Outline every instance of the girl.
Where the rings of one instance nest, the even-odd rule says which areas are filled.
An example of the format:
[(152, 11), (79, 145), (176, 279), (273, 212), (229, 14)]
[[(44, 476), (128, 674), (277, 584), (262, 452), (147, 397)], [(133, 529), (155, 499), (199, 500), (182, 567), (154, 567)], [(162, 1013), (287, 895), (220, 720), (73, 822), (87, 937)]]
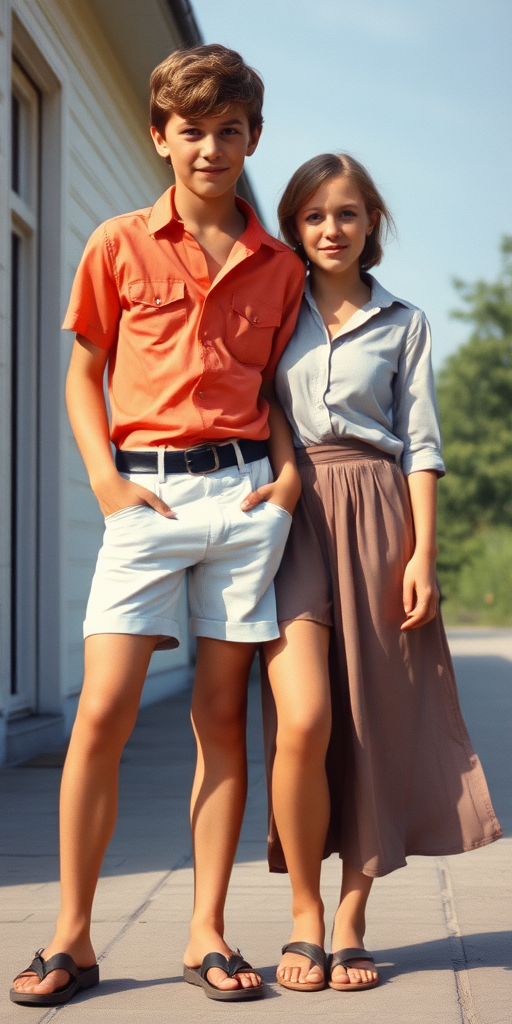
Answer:
[[(281, 638), (264, 646), (271, 691), (265, 699), (267, 760), (273, 771), (269, 858), (271, 870), (289, 872), (292, 886), (294, 929), (276, 974), (280, 984), (303, 992), (329, 986), (344, 992), (376, 986), (378, 977), (372, 957), (364, 950), (365, 910), (373, 879), (404, 865), (410, 854), (445, 855), (489, 844), (501, 835), (480, 764), (472, 748), (460, 712), (452, 666), (438, 606), (435, 526), (437, 477), (444, 474), (431, 366), (429, 327), (422, 311), (386, 291), (367, 271), (380, 262), (382, 229), (393, 225), (390, 214), (368, 172), (352, 157), (327, 154), (308, 161), (292, 176), (278, 209), (282, 233), (310, 269), (296, 330), (279, 364), (276, 389), (292, 428), (303, 489), (276, 584)], [(319, 894), (321, 859), (336, 850), (343, 861), (341, 896), (332, 932), (333, 959), (324, 959), (324, 908)], [(277, 710), (277, 738), (271, 727)]]

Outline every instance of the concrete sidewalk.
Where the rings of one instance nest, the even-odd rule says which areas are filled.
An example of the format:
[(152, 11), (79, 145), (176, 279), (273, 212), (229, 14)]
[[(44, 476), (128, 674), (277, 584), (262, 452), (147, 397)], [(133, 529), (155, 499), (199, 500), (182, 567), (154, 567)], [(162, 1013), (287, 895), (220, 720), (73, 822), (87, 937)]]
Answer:
[[(264, 1002), (223, 1004), (207, 1000), (201, 991), (181, 982), (181, 968), (192, 898), (191, 849), (188, 822), (188, 804), (195, 749), (188, 718), (190, 694), (186, 692), (144, 710), (123, 756), (119, 822), (107, 855), (95, 905), (93, 937), (100, 961), (102, 985), (61, 1008), (44, 1009), (16, 1006), (6, 1000), (12, 976), (29, 963), (33, 951), (49, 940), (58, 905), (57, 800), (60, 771), (55, 767), (17, 767), (0, 771), (3, 796), (2, 991), (4, 1024), (26, 1020), (39, 1024), (58, 1018), (60, 1024), (86, 1022), (192, 1022), (230, 1018), (239, 1021), (326, 1021), (339, 1014), (345, 1021), (421, 1024), (510, 1024), (512, 1013), (511, 871), (510, 758), (509, 754), (512, 694), (512, 631), (455, 632), (451, 636), (463, 708), (473, 742), (482, 759), (506, 838), (488, 847), (456, 858), (411, 858), (408, 868), (376, 881), (370, 903), (367, 942), (381, 968), (382, 986), (366, 993), (339, 994), (329, 990), (308, 994), (285, 992), (273, 980), (280, 947), (290, 937), (289, 888), (287, 876), (268, 874), (265, 858), (266, 803), (257, 683), (251, 684), (249, 738), (250, 788), (247, 812), (227, 907), (227, 940), (261, 970), (268, 987)], [(334, 856), (325, 864), (323, 889), (329, 917), (335, 910), (339, 885), (340, 863)]]

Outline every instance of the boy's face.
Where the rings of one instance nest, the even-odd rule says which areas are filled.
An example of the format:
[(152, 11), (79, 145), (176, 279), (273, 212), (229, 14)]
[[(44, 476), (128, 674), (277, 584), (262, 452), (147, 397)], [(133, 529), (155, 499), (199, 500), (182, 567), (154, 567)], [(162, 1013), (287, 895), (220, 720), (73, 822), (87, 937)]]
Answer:
[(157, 152), (164, 158), (169, 157), (178, 183), (202, 198), (216, 198), (233, 189), (243, 170), (245, 158), (253, 154), (259, 140), (262, 128), (257, 128), (251, 134), (245, 109), (237, 104), (231, 104), (224, 114), (189, 120), (174, 112), (166, 123), (164, 136), (152, 125), (151, 134)]

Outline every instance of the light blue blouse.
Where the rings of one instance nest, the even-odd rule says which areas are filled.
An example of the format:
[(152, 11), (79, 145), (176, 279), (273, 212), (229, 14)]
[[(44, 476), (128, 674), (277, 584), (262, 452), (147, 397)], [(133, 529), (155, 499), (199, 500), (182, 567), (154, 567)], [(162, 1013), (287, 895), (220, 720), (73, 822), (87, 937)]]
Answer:
[(354, 314), (331, 341), (307, 282), (305, 293), (294, 333), (283, 354), (276, 373), (276, 392), (292, 428), (296, 447), (335, 443), (342, 438), (354, 437), (363, 440), (392, 455), (401, 463), (404, 473), (432, 469), (442, 476), (445, 471), (440, 449), (441, 444), (431, 360), (431, 343), (429, 326), (424, 313), (410, 303), (394, 296), (383, 288), (372, 275), (364, 274), (363, 278), (371, 289), (371, 300)]

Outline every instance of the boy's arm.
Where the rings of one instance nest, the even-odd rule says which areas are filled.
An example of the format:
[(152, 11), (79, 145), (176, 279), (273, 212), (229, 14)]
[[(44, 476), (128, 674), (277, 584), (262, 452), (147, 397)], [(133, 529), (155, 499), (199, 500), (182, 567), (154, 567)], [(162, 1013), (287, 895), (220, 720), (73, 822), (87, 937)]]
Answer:
[(117, 472), (112, 456), (109, 432), (109, 426), (103, 387), (104, 372), (109, 352), (90, 342), (78, 334), (73, 349), (66, 384), (66, 400), (71, 426), (88, 473), (91, 486), (104, 517), (126, 507), (142, 504), (147, 504), (163, 515), (169, 517), (172, 513), (168, 506), (150, 491), (125, 479)]
[(301, 481), (297, 470), (290, 428), (285, 415), (275, 395), (273, 380), (263, 380), (260, 391), (261, 396), (269, 403), (269, 421), (270, 435), (268, 440), (269, 456), (275, 478), (273, 483), (265, 485), (248, 495), (240, 507), (247, 512), (263, 501), (270, 501), (282, 507), (292, 515), (301, 493)]

